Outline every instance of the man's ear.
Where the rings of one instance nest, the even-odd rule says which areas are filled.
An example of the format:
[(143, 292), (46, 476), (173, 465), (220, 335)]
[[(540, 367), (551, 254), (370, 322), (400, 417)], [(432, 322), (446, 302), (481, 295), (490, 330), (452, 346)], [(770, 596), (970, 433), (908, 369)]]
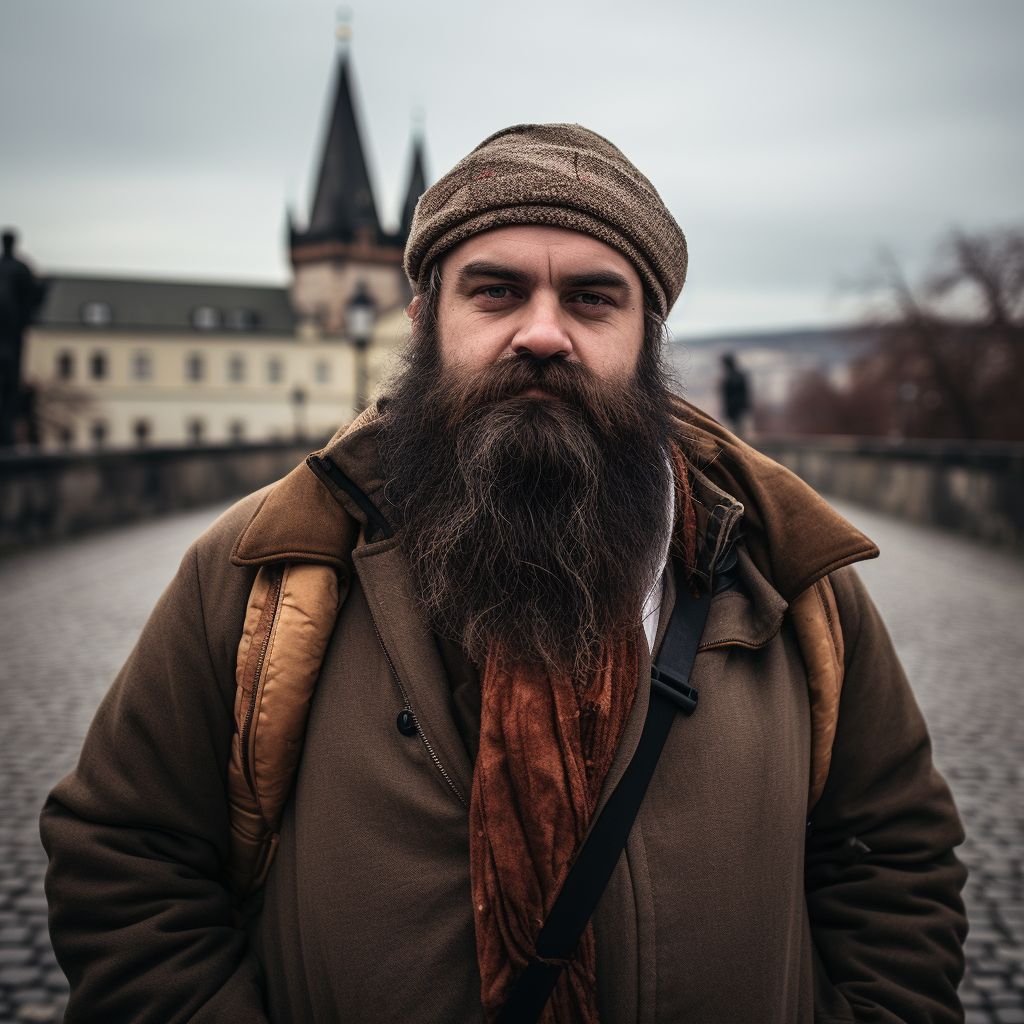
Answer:
[(405, 310), (406, 314), (412, 321), (415, 327), (422, 296), (417, 294), (408, 305)]

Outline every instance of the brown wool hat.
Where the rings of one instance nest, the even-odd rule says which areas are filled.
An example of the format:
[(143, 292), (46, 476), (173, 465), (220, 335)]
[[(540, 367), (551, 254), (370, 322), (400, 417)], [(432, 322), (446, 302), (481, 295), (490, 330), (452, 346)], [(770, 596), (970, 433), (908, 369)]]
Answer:
[(507, 225), (538, 224), (562, 227), (586, 233), (613, 247), (633, 263), (660, 315), (667, 315), (683, 287), (687, 266), (687, 248), (683, 233), (651, 183), (615, 146), (591, 130), (568, 124), (511, 126), (490, 136), (422, 195), (416, 208), (404, 257), (405, 270), (415, 286), (422, 288), (433, 262), (460, 242), (483, 231)]

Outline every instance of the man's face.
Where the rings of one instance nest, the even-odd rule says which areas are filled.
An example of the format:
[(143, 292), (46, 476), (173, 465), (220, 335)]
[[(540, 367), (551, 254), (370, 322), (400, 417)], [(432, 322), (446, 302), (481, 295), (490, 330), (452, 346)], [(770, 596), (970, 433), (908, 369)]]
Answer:
[(442, 265), (440, 289), (430, 293), (431, 314), (416, 320), (406, 366), (391, 382), (378, 441), (389, 500), (395, 508), (398, 536), (416, 580), (421, 606), (437, 632), (460, 643), (474, 661), (497, 651), (507, 662), (586, 672), (605, 645), (634, 632), (662, 555), (672, 477), (666, 456), (673, 432), (656, 322), (645, 319), (641, 281), (628, 261), (603, 243), (575, 231), (519, 225), (477, 235), (453, 250)]
[[(527, 225), (498, 228), (469, 238), (447, 254), (442, 263), (442, 281), (438, 313), (439, 348), (443, 366), (471, 375), (504, 358), (527, 352), (541, 359), (558, 358), (581, 363), (602, 380), (624, 382), (632, 376), (644, 339), (643, 287), (636, 271), (624, 256), (592, 236), (563, 228)], [(526, 395), (543, 399), (543, 392), (536, 390)]]

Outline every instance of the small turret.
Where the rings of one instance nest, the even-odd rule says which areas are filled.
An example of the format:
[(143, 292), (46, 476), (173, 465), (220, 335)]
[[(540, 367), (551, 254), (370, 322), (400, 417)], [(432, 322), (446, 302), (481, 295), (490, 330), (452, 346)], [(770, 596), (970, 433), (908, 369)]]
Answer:
[(413, 135), (410, 175), (401, 217), (399, 235), (403, 243), (408, 239), (416, 205), (420, 197), (426, 189), (426, 178), (424, 162), (423, 142), (422, 133), (418, 131)]
[(348, 54), (342, 54), (339, 61), (335, 97), (322, 157), (315, 196), (308, 229), (302, 237), (303, 243), (328, 240), (350, 242), (378, 243), (381, 230), (353, 102)]

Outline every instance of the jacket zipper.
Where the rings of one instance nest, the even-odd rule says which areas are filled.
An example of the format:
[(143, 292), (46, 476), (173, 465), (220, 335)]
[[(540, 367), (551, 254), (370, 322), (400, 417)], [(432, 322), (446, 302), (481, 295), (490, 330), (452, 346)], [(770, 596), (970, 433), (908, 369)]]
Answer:
[(401, 692), (405, 708), (411, 714), (419, 736), (428, 752), (434, 764), (460, 802), (464, 806), (468, 807), (465, 800), (444, 768), (425, 734), (413, 709), (407, 692), (401, 680), (375, 622), (374, 623), (374, 630), (383, 652)]
[(276, 578), (268, 594), (268, 603), (273, 600), (274, 612), (262, 644), (252, 684), (250, 703), (244, 721), (240, 739), (240, 750), (243, 775), (251, 791), (255, 794), (255, 787), (251, 777), (248, 747), (252, 721), (255, 713), (259, 684), (273, 628), (277, 615), (283, 581), (283, 571)]

